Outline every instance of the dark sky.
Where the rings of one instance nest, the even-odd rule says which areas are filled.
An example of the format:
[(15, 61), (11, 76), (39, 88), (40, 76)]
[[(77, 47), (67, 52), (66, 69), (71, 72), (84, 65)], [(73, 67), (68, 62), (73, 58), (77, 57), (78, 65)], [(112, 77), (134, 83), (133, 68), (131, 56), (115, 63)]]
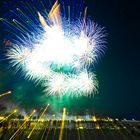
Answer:
[[(101, 58), (96, 66), (96, 71), (99, 82), (99, 94), (94, 98), (85, 98), (85, 97), (78, 99), (70, 99), (69, 103), (69, 108), (74, 108), (77, 110), (83, 110), (90, 109), (100, 113), (100, 114), (107, 115), (107, 114), (115, 117), (138, 118), (140, 119), (140, 72), (140, 36), (140, 27), (139, 3), (135, 0), (132, 1), (128, 0), (88, 0), (84, 2), (88, 7), (88, 14), (93, 19), (100, 25), (105, 27), (108, 34), (107, 39), (106, 52)], [(30, 88), (28, 87), (33, 87), (34, 84), (23, 79), (24, 78), (19, 78), (19, 75), (13, 76), (12, 71), (7, 68), (6, 62), (0, 61), (0, 91), (3, 92), (7, 89), (10, 90), (10, 89), (15, 90), (16, 87), (16, 92), (24, 89), (20, 96), (28, 95), (29, 95), (26, 100), (19, 97), (19, 96), (15, 98), (23, 105), (24, 104), (30, 105), (29, 101), (32, 94), (28, 93), (38, 92), (39, 92), (39, 95), (35, 94), (34, 96), (36, 97), (31, 104), (33, 105), (39, 101), (35, 99), (41, 94), (41, 87)], [(6, 11), (1, 9), (1, 16)], [(3, 33), (1, 33), (1, 41), (2, 43)], [(66, 100), (65, 101), (61, 106), (65, 106)], [(48, 99), (52, 101), (54, 99)], [(79, 103), (77, 107), (77, 102)]]
[[(100, 84), (100, 101), (97, 106), (103, 110), (107, 110), (119, 115), (119, 114), (129, 116), (140, 116), (140, 80), (139, 82), (140, 76), (140, 57), (139, 30), (140, 21), (139, 16), (140, 18), (139, 11), (139, 6), (138, 8), (139, 3), (135, 1), (125, 0), (96, 0), (93, 2), (88, 2), (89, 6), (91, 10), (90, 11), (91, 15), (94, 15), (94, 19), (100, 24), (105, 26), (108, 33), (108, 37), (107, 40), (108, 42), (106, 54), (98, 64), (97, 69), (97, 73), (99, 78)], [(94, 5), (92, 9), (90, 5)]]

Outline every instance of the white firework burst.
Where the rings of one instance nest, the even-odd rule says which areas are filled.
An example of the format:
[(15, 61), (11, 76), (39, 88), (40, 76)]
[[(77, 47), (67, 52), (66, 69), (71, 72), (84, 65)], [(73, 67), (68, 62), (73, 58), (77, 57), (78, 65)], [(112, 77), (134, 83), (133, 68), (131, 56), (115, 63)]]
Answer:
[(12, 67), (16, 67), (16, 71), (18, 71), (20, 69), (24, 69), (24, 68), (26, 65), (31, 52), (30, 49), (24, 46), (15, 45), (15, 44), (8, 50), (7, 57), (9, 59), (12, 66)]
[[(60, 5), (57, 0), (56, 2), (50, 11), (46, 20), (40, 12), (36, 11), (38, 14), (38, 20), (44, 31), (36, 30), (36, 34), (38, 33), (38, 35), (29, 34), (26, 35), (26, 29), (27, 31), (26, 24), (28, 23), (33, 29), (33, 25), (38, 26), (29, 22), (24, 25), (17, 20), (13, 20), (14, 24), (20, 27), (22, 34), (23, 40), (19, 36), (20, 40), (17, 44), (13, 44), (9, 49), (7, 53), (7, 56), (10, 61), (12, 67), (15, 67), (16, 71), (21, 70), (23, 71), (24, 76), (28, 79), (42, 84), (46, 87), (45, 92), (49, 95), (56, 95), (61, 96), (65, 95), (80, 96), (87, 96), (97, 92), (98, 84), (96, 76), (94, 73), (90, 72), (89, 68), (95, 63), (100, 52), (101, 52), (105, 42), (104, 39), (105, 35), (104, 33), (104, 29), (88, 19), (86, 22), (86, 8), (85, 11), (84, 16), (82, 20), (76, 21), (72, 23), (68, 20), (61, 17), (60, 10)], [(61, 69), (61, 67), (67, 67), (68, 65), (69, 68), (68, 73)], [(26, 36), (28, 36), (28, 40), (27, 41)], [(32, 21), (29, 18), (28, 21)], [(29, 41), (29, 46), (27, 45)], [(20, 13), (24, 13), (20, 11)], [(5, 20), (8, 24), (7, 20)]]

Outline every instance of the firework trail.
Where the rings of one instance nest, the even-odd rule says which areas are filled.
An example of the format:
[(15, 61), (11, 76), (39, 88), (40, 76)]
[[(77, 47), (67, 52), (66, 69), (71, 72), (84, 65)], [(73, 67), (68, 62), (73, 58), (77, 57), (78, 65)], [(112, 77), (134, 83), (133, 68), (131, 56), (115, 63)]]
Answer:
[[(44, 92), (48, 95), (54, 95), (61, 96), (65, 95), (74, 96), (87, 96), (92, 94), (97, 93), (98, 83), (96, 76), (90, 69), (95, 63), (99, 55), (103, 50), (105, 42), (104, 38), (105, 36), (104, 29), (96, 24), (87, 17), (87, 7), (86, 7), (82, 17), (81, 15), (76, 19), (71, 21), (70, 6), (68, 6), (68, 15), (65, 10), (66, 10), (65, 6), (56, 1), (49, 11), (45, 7), (43, 12), (39, 10), (41, 9), (35, 8), (35, 5), (31, 6), (28, 2), (25, 2), (26, 5), (24, 9), (31, 12), (29, 17), (26, 12), (24, 13), (20, 8), (16, 8), (16, 12), (12, 11), (15, 17), (12, 22), (7, 19), (1, 18), (0, 20), (4, 22), (8, 26), (11, 28), (11, 33), (15, 38), (12, 44), (8, 49), (6, 55), (9, 60), (11, 67), (14, 67), (15, 71), (18, 72), (21, 70), (26, 78), (40, 84), (45, 87)], [(19, 31), (20, 35), (15, 33), (15, 30)], [(61, 10), (61, 5), (64, 8)], [(43, 2), (40, 3), (44, 6)], [(60, 11), (63, 11), (62, 15)]]

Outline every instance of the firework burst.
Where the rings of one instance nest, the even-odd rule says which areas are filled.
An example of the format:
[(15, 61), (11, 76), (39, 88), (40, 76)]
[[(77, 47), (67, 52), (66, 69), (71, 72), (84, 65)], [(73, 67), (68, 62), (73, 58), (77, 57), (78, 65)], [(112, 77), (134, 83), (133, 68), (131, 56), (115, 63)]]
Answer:
[[(65, 95), (80, 96), (87, 96), (92, 94), (97, 93), (98, 83), (95, 73), (91, 72), (90, 67), (96, 62), (98, 54), (103, 51), (105, 33), (104, 35), (104, 29), (99, 26), (93, 22), (86, 18), (87, 8), (85, 9), (84, 16), (77, 21), (70, 22), (70, 17), (66, 18), (66, 16), (64, 13), (64, 18), (60, 12), (60, 5), (57, 0), (52, 7), (48, 15), (46, 11), (42, 14), (39, 10), (32, 9), (32, 15), (36, 20), (34, 23), (31, 17), (30, 19), (23, 11), (16, 7), (17, 13), (15, 14), (19, 17), (19, 12), (21, 16), (19, 21), (15, 19), (12, 20), (12, 23), (5, 19), (0, 19), (7, 24), (19, 30), (23, 37), (16, 35), (17, 39), (8, 50), (6, 55), (10, 62), (11, 66), (15, 68), (17, 72), (21, 69), (24, 75), (27, 79), (35, 81), (42, 84), (45, 88), (45, 93), (49, 95), (56, 95), (61, 96)], [(22, 20), (24, 22), (19, 22)], [(33, 28), (35, 30), (33, 33)]]

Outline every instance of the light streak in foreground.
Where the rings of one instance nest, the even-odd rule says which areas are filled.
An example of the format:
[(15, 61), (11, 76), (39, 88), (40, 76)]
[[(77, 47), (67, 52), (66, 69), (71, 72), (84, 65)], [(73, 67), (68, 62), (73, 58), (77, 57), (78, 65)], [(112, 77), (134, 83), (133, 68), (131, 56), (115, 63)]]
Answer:
[(22, 128), (26, 123), (26, 122), (30, 121), (29, 120), (33, 115), (36, 111), (37, 110), (33, 110), (31, 114), (27, 117), (23, 123), (17, 130), (11, 137), (9, 140), (11, 140), (15, 138), (16, 136), (17, 134), (18, 136), (18, 132), (21, 130), (19, 129), (23, 129)]
[(8, 118), (17, 112), (16, 108), (12, 113), (2, 119), (0, 122), (1, 123), (8, 119)]
[(61, 128), (60, 129), (59, 140), (63, 140), (63, 131), (65, 123), (66, 110), (66, 108), (63, 108), (62, 121)]
[(44, 114), (47, 110), (49, 106), (49, 104), (48, 104), (42, 113), (37, 121), (37, 123), (36, 123), (31, 131), (27, 137), (28, 138), (30, 138), (33, 132), (40, 121)]

